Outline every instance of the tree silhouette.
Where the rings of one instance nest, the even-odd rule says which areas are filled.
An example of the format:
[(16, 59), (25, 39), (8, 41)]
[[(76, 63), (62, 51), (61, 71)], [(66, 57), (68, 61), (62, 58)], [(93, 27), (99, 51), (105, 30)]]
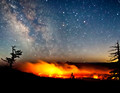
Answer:
[(118, 40), (115, 46), (113, 46), (109, 47), (114, 49), (111, 50), (109, 51), (113, 53), (110, 53), (110, 58), (111, 56), (110, 61), (114, 62), (112, 61), (116, 61), (116, 65), (113, 71), (109, 72), (111, 73), (111, 78), (114, 79), (119, 80), (120, 78), (120, 48)]
[(113, 46), (109, 47), (114, 49), (111, 50), (109, 51), (113, 53), (110, 53), (110, 58), (111, 56), (110, 61), (114, 62), (113, 61), (117, 60), (119, 61), (116, 61), (120, 63), (120, 48), (118, 40), (115, 46)]
[(12, 68), (13, 63), (17, 60), (14, 59), (19, 58), (20, 58), (21, 54), (22, 56), (22, 51), (20, 50), (16, 50), (15, 47), (17, 46), (12, 46), (12, 53), (10, 53), (11, 57), (11, 58), (6, 57), (6, 59), (2, 59), (1, 57), (2, 60), (9, 63), (10, 68)]

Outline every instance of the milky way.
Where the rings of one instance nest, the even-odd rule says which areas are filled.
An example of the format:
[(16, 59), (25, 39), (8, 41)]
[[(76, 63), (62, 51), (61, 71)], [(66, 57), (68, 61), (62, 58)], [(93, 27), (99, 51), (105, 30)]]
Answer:
[(15, 45), (22, 50), (23, 50), (23, 55), (21, 59), (26, 60), (35, 60), (39, 59), (55, 61), (71, 61), (84, 62), (95, 61), (99, 62), (102, 61), (106, 61), (110, 58), (108, 58), (109, 52), (108, 54), (109, 46), (110, 46), (116, 43), (116, 41), (120, 39), (120, 23), (119, 25), (120, 19), (120, 4), (119, 0), (1, 0), (0, 5), (0, 57), (4, 57), (8, 55), (9, 55), (11, 45)]

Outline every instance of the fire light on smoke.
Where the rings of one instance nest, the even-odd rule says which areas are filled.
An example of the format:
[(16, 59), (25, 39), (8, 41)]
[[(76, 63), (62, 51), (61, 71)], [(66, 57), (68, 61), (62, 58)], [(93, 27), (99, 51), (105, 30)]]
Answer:
[(109, 75), (110, 69), (106, 68), (102, 69), (104, 68), (99, 69), (101, 68), (87, 67), (80, 67), (78, 68), (77, 66), (68, 64), (66, 63), (50, 63), (40, 60), (36, 63), (27, 62), (19, 64), (19, 67), (16, 68), (24, 72), (32, 73), (38, 76), (43, 77), (61, 78), (65, 79), (69, 78), (73, 78), (73, 77), (77, 79), (89, 78), (98, 79), (107, 79), (107, 78)]

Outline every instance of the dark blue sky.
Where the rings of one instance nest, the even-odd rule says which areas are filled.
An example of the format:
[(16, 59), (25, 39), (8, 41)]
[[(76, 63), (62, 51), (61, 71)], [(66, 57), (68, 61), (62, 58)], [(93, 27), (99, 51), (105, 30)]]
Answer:
[(24, 55), (23, 53), (22, 59), (25, 60), (39, 60), (37, 59), (56, 61), (61, 61), (94, 62), (99, 62), (104, 61), (106, 62), (109, 58), (109, 46), (114, 45), (118, 39), (119, 41), (120, 39), (120, 0), (1, 0), (0, 5), (0, 57), (4, 57), (8, 55), (9, 55), (11, 45), (15, 45), (22, 50), (23, 50)]

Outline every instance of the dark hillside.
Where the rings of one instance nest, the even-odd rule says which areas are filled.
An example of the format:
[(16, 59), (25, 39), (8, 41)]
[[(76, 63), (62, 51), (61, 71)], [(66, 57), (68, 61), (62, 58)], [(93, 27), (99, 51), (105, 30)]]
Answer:
[(57, 79), (51, 78), (39, 77), (32, 74), (19, 71), (14, 69), (10, 69), (9, 67), (0, 67), (0, 80), (1, 84), (2, 84), (8, 87), (9, 84), (10, 88), (12, 83), (13, 85), (12, 87), (21, 85), (26, 87), (30, 86), (30, 87), (32, 86), (33, 88), (37, 86), (38, 87), (37, 85), (41, 86), (50, 87), (55, 87), (59, 86), (58, 87), (62, 85), (62, 87), (84, 87), (88, 88), (86, 87), (90, 88), (95, 87), (99, 88), (99, 87), (103, 88), (110, 87), (108, 88), (113, 87), (120, 87), (120, 81), (106, 80), (100, 80), (88, 79), (90, 78), (82, 80), (76, 79)]

